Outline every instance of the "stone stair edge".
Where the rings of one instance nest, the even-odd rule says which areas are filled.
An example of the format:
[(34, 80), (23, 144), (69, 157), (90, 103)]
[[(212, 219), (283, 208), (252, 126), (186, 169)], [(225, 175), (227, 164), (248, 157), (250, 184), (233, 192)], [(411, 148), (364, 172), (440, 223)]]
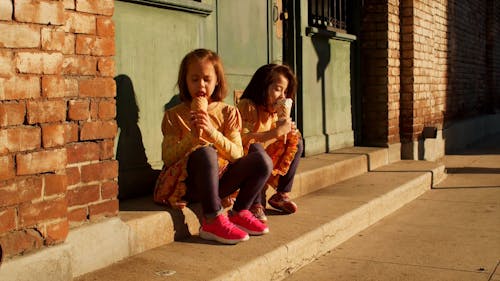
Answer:
[[(280, 280), (299, 268), (337, 246), (357, 233), (388, 215), (430, 189), (431, 178), (429, 173), (421, 172), (408, 172), (403, 175), (404, 179), (393, 179), (397, 182), (388, 188), (384, 182), (379, 183), (374, 187), (369, 180), (370, 175), (363, 175), (361, 180), (364, 190), (352, 190), (347, 182), (341, 187), (344, 192), (358, 192), (368, 191), (375, 188), (380, 188), (378, 192), (366, 202), (362, 202), (357, 199), (351, 201), (360, 203), (355, 208), (347, 210), (339, 215), (326, 218), (324, 223), (316, 223), (314, 228), (304, 230), (290, 240), (285, 240), (283, 244), (278, 241), (266, 241), (266, 239), (276, 239), (264, 237), (260, 240), (255, 240), (256, 243), (273, 243), (267, 252), (259, 252), (252, 259), (245, 263), (227, 267), (227, 269), (218, 271), (212, 276), (203, 276), (203, 280), (217, 281), (222, 280)], [(192, 260), (198, 254), (185, 252), (197, 248), (197, 241), (177, 242), (154, 249), (153, 252), (160, 253), (161, 257), (168, 260), (172, 257), (176, 257), (175, 251), (180, 249), (188, 255), (187, 260)], [(316, 204), (315, 200), (323, 200), (327, 194), (338, 196), (336, 191), (340, 191), (338, 185), (332, 185), (319, 191), (319, 194), (312, 193), (300, 199), (299, 203), (309, 202), (309, 204)], [(207, 247), (217, 252), (243, 247), (248, 250), (241, 249), (243, 256), (245, 251), (252, 252), (249, 248), (253, 239), (240, 246), (224, 247), (205, 245), (195, 252), (207, 254)], [(278, 217), (272, 219), (273, 230), (283, 237), (287, 235), (278, 229), (278, 224), (289, 226), (289, 221), (292, 217)], [(201, 280), (200, 277), (191, 279), (184, 279), (186, 272), (178, 272), (177, 276), (170, 276), (168, 280)], [(170, 265), (174, 270), (180, 270), (184, 267), (176, 262)], [(386, 177), (381, 173), (375, 173), (374, 176), (380, 179)], [(87, 276), (81, 280), (94, 280), (92, 279), (84, 279), (101, 274), (96, 271), (96, 275)], [(344, 200), (340, 197), (335, 197), (337, 203)], [(137, 261), (144, 260), (145, 256), (141, 254)], [(354, 178), (347, 181), (360, 182), (360, 180)], [(310, 214), (303, 214), (302, 222)], [(155, 254), (147, 254), (148, 259)], [(114, 270), (113, 266), (105, 271)], [(128, 263), (134, 265), (134, 259)], [(202, 260), (208, 257), (202, 255)], [(318, 209), (309, 211), (314, 213)]]
[[(136, 254), (149, 249), (173, 242), (177, 238), (182, 238), (182, 234), (186, 234), (188, 232), (179, 233), (175, 230), (174, 221), (179, 220), (179, 216), (184, 219), (183, 223), (189, 227), (192, 233), (196, 233), (199, 223), (197, 212), (197, 207), (193, 210), (189, 208), (185, 208), (181, 211), (173, 210), (167, 207), (157, 205), (156, 207), (149, 206), (143, 211), (138, 209), (134, 210), (120, 210), (119, 216), (130, 228), (130, 236), (131, 254)], [(368, 171), (367, 157), (362, 153), (331, 153), (312, 156), (301, 160), (301, 164), (309, 161), (316, 162), (320, 162), (320, 166), (310, 167), (299, 167), (291, 195), (292, 198), (296, 198), (333, 184), (340, 181), (359, 175)], [(351, 172), (346, 175), (327, 177), (317, 175), (331, 174), (338, 174), (339, 169), (347, 170)], [(153, 233), (162, 233), (164, 231), (170, 234), (164, 235), (160, 238), (155, 238)], [(267, 199), (274, 192), (269, 188), (267, 192)], [(150, 197), (149, 205), (155, 204)], [(162, 231), (158, 231), (155, 227), (159, 227)], [(151, 233), (147, 233), (147, 229), (151, 229)]]

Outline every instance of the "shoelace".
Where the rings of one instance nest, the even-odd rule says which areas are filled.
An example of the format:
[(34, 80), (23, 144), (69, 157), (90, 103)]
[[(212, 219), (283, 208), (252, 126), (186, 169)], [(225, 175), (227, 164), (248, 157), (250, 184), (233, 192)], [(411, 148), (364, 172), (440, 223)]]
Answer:
[(236, 225), (231, 222), (227, 217), (224, 217), (221, 221), (221, 225), (223, 228), (228, 230), (228, 232), (233, 233), (233, 231), (236, 227)]
[(257, 220), (258, 222), (258, 219), (250, 213), (248, 212), (244, 212), (243, 214), (245, 215), (241, 216), (239, 216), (248, 222), (254, 224), (255, 224)]

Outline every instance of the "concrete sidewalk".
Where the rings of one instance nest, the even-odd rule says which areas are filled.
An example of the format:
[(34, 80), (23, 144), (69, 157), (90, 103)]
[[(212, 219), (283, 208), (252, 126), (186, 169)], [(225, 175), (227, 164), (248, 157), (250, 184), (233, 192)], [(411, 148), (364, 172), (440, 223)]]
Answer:
[(343, 243), (324, 256), (304, 267), (284, 280), (290, 281), (309, 280), (321, 281), (326, 280), (433, 280), (467, 280), (500, 281), (500, 135), (459, 154), (445, 156), (444, 161), (447, 171), (447, 178), (439, 184), (402, 208)]

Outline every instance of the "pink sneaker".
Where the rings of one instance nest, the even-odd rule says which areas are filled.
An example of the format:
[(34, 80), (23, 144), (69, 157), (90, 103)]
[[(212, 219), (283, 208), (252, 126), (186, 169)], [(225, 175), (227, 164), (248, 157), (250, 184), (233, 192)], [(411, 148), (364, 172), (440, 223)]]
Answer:
[(269, 228), (263, 223), (259, 220), (248, 210), (243, 210), (239, 212), (232, 211), (229, 217), (229, 220), (236, 225), (241, 229), (247, 233), (251, 235), (261, 235), (269, 232)]
[(246, 241), (250, 238), (248, 234), (237, 227), (231, 222), (225, 214), (221, 214), (216, 217), (211, 223), (207, 223), (205, 220), (203, 221), (199, 231), (201, 238), (208, 240), (213, 240), (225, 244), (235, 244), (242, 241)]

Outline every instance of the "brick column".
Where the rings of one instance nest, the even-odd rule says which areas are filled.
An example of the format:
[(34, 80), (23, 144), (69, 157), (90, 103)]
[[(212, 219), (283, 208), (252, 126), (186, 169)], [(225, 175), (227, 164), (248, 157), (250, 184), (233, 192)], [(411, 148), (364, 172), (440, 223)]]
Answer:
[(65, 1), (33, 0), (0, 1), (0, 245), (3, 251), (4, 258), (29, 252), (42, 247), (63, 242), (71, 227), (102, 218), (116, 215), (118, 210), (117, 191), (117, 162), (113, 159), (114, 138), (117, 130), (115, 118), (114, 48), (114, 27), (111, 20), (114, 4), (112, 0)]
[(361, 72), (363, 83), (362, 93), (363, 97), (363, 142), (367, 145), (388, 146), (399, 142), (399, 119), (400, 65), (399, 10), (399, 1), (394, 0), (386, 1), (365, 1), (363, 10), (361, 38)]

